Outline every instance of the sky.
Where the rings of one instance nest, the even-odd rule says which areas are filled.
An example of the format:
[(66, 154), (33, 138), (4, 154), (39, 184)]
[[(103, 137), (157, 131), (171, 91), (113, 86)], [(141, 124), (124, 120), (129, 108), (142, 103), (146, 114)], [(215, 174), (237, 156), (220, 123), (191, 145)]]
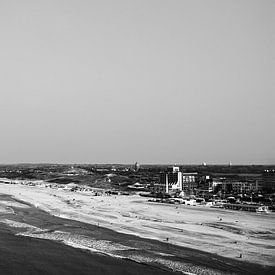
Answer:
[(137, 0), (0, 0), (0, 163), (46, 163), (132, 163), (136, 161), (141, 163), (224, 164), (231, 162), (235, 164), (275, 164), (275, 37), (275, 0)]

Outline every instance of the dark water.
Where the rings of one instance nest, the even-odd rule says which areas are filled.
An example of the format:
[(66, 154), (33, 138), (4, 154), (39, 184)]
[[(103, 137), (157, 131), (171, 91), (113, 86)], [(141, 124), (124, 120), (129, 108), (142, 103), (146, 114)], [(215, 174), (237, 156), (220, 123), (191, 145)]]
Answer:
[[(59, 231), (66, 232), (72, 236), (84, 236), (87, 240), (91, 239), (101, 241), (107, 241), (113, 244), (126, 246), (130, 249), (116, 251), (115, 255), (125, 258), (136, 259), (144, 259), (145, 264), (130, 260), (105, 255), (71, 247), (56, 241), (40, 239), (15, 235), (27, 229), (12, 227), (0, 222), (0, 274), (107, 274), (177, 274), (168, 268), (174, 268), (179, 267), (179, 270), (201, 274), (275, 274), (275, 269), (271, 267), (265, 267), (236, 260), (220, 257), (216, 255), (199, 251), (192, 249), (180, 247), (156, 241), (119, 233), (92, 225), (52, 216), (45, 212), (33, 207), (23, 208), (12, 207), (15, 214), (0, 214), (0, 219), (6, 219), (31, 225), (53, 232)], [(6, 196), (0, 196), (0, 200), (15, 200)]]
[(0, 231), (0, 274), (16, 274), (21, 275), (26, 274), (172, 274), (172, 272), (166, 271), (146, 265), (139, 264), (132, 261), (122, 260), (111, 257), (95, 254), (93, 254), (52, 241), (31, 238), (15, 236), (3, 228), (1, 226)]

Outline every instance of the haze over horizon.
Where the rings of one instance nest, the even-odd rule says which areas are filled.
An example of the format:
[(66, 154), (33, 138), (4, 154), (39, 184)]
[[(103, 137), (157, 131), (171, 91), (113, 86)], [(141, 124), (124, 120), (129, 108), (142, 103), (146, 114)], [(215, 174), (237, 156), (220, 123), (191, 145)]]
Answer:
[(169, 1), (159, 0), (92, 0), (43, 1), (39, 0), (0, 0), (0, 73), (1, 77), (0, 86), (0, 163), (135, 163), (172, 163), (199, 164), (203, 162), (211, 164), (275, 164), (275, 130), (274, 93), (275, 81), (274, 69), (275, 2), (271, 0), (207, 0), (173, 0)]

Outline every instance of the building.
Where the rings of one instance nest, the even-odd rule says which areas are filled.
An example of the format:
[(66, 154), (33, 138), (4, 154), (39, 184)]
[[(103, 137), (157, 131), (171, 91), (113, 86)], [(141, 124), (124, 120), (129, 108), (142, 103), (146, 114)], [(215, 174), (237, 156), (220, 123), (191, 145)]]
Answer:
[(140, 167), (140, 165), (137, 161), (134, 165), (134, 168), (133, 168), (135, 172), (139, 171)]
[(166, 173), (162, 173), (160, 176), (160, 183), (155, 185), (156, 189), (156, 191), (168, 193), (178, 192), (177, 191), (181, 192), (183, 191), (185, 195), (189, 195), (194, 193), (194, 191), (197, 187), (197, 185), (198, 173), (184, 173), (180, 171), (179, 167), (175, 166), (174, 166), (170, 168), (169, 167)]
[(262, 179), (261, 183), (262, 189), (264, 193), (275, 193), (275, 169), (266, 169), (262, 175)]
[(174, 166), (171, 168), (169, 167), (167, 172), (165, 173), (161, 173), (160, 178), (160, 184), (158, 185), (159, 189), (158, 191), (161, 192), (169, 193), (175, 191), (181, 191), (182, 189), (182, 172), (179, 171), (179, 167)]
[(232, 182), (232, 189), (233, 193), (238, 194), (246, 194), (257, 193), (259, 191), (259, 187), (257, 179), (256, 181), (246, 181)]
[(194, 173), (182, 173), (182, 191), (183, 191), (185, 195), (191, 195), (196, 193), (196, 189), (198, 188), (198, 173), (196, 172), (192, 172)]
[(203, 197), (205, 194), (213, 192), (213, 180), (211, 176), (209, 175), (203, 175), (198, 178), (198, 180), (197, 195), (199, 195), (201, 194)]
[(262, 190), (262, 186), (259, 182), (259, 181), (254, 179), (246, 180), (229, 179), (225, 178), (221, 178), (217, 179), (213, 179), (213, 189), (214, 193), (218, 193), (219, 191), (224, 194), (229, 194), (233, 193), (234, 194), (246, 194), (257, 193)]

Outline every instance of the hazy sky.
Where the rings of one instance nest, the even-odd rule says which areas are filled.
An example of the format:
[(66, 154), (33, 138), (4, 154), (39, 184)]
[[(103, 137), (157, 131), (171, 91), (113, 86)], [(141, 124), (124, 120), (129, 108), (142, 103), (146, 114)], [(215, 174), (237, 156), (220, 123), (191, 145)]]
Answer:
[(271, 0), (132, 0), (43, 0), (0, 0), (0, 163), (38, 162), (93, 163), (131, 163), (137, 161), (141, 163), (227, 163), (275, 163), (275, 38), (275, 1)]

